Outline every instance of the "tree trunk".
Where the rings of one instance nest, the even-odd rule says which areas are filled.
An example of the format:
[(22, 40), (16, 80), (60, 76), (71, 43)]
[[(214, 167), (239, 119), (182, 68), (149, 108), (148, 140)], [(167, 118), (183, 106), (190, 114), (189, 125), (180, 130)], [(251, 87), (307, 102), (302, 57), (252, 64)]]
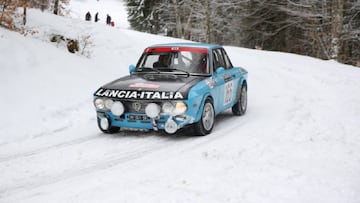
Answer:
[(188, 16), (186, 25), (184, 31), (184, 39), (189, 40), (191, 39), (191, 28), (192, 22), (191, 22), (193, 11), (193, 9), (191, 8), (189, 16)]
[(182, 38), (182, 30), (181, 21), (181, 17), (179, 9), (179, 1), (177, 0), (173, 0), (175, 12), (176, 26), (176, 32), (177, 38)]
[(25, 4), (23, 8), (23, 25), (26, 25), (27, 19), (27, 5)]
[(205, 0), (205, 22), (206, 20), (205, 25), (205, 37), (206, 43), (210, 43), (211, 42), (210, 29), (210, 9), (209, 0)]
[(48, 6), (48, 4), (47, 0), (43, 0), (39, 1), (41, 2), (40, 8), (42, 12), (46, 10)]
[(344, 1), (342, 0), (332, 0), (331, 9), (332, 26), (331, 29), (331, 58), (337, 60), (339, 59), (339, 54), (341, 47), (341, 39), (343, 24), (343, 15)]
[(59, 0), (55, 0), (54, 5), (54, 9), (53, 13), (56, 15), (60, 14), (59, 13)]

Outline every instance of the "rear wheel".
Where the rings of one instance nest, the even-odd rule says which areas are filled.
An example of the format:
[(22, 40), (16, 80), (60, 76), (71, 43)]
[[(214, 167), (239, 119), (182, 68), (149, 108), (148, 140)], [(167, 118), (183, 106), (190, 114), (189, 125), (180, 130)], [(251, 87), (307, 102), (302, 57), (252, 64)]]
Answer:
[(196, 134), (199, 135), (203, 136), (209, 134), (212, 130), (214, 125), (215, 119), (215, 113), (213, 105), (210, 99), (207, 99), (202, 110), (202, 114), (200, 120), (195, 125)]
[(104, 117), (105, 118), (97, 118), (97, 121), (99, 129), (103, 132), (109, 134), (117, 133), (120, 129), (121, 128), (117, 127), (111, 126), (111, 123), (108, 118)]
[(233, 114), (239, 116), (244, 115), (247, 109), (247, 87), (244, 85), (243, 84), (239, 92), (237, 93), (239, 94), (238, 98), (239, 98), (237, 102), (232, 108), (232, 110)]

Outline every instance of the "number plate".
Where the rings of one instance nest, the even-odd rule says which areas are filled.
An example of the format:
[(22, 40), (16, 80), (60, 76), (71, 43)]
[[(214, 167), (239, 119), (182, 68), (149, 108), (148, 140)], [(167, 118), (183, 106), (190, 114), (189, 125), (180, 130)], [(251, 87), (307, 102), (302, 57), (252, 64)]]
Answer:
[(130, 121), (134, 121), (138, 120), (141, 121), (145, 121), (149, 120), (149, 117), (145, 115), (134, 114), (130, 114), (129, 116), (128, 114), (128, 120)]

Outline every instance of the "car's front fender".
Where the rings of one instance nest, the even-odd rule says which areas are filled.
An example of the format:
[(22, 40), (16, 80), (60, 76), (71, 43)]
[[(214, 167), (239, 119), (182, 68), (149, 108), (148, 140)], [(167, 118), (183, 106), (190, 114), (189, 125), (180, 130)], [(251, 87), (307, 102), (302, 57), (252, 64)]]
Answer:
[(212, 87), (208, 84), (208, 79), (204, 79), (204, 80), (200, 82), (190, 89), (188, 97), (188, 102), (190, 106), (189, 111), (190, 109), (189, 114), (194, 118), (194, 122), (198, 122), (200, 120), (202, 112), (203, 107), (207, 98), (211, 98), (213, 101), (213, 96), (211, 95), (211, 91)]

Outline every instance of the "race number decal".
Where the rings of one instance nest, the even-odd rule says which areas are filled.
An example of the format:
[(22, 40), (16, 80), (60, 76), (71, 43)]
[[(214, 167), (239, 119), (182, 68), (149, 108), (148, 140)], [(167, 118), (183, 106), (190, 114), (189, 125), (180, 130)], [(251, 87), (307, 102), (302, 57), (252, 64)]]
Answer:
[(228, 81), (230, 82), (225, 83), (225, 90), (224, 101), (224, 105), (225, 105), (229, 104), (232, 100), (233, 90), (233, 81)]

